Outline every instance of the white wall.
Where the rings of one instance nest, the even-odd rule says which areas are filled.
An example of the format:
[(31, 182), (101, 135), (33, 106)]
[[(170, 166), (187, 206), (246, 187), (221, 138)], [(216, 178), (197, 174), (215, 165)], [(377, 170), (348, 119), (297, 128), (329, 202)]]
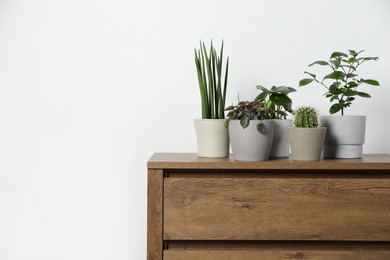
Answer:
[[(192, 119), (200, 116), (200, 101), (193, 57), (193, 50), (201, 39), (207, 42), (212, 38), (218, 45), (223, 38), (225, 42), (225, 54), (231, 57), (228, 103), (236, 102), (239, 91), (241, 99), (252, 99), (257, 93), (256, 84), (296, 86), (308, 64), (317, 59), (325, 59), (334, 50), (365, 49), (368, 56), (379, 56), (380, 60), (362, 68), (362, 74), (380, 81), (382, 86), (364, 88), (372, 94), (372, 99), (360, 99), (349, 109), (348, 114), (367, 114), (368, 120), (365, 153), (390, 153), (389, 127), (390, 65), (390, 2), (386, 0), (321, 0), (252, 1), (168, 0), (131, 1), (125, 0), (80, 0), (56, 1), (0, 0), (0, 260), (32, 259), (146, 259), (146, 162), (153, 152), (196, 152), (196, 142)], [(329, 102), (321, 96), (324, 90), (314, 85), (300, 90), (291, 96), (297, 106), (307, 104), (316, 105), (323, 114), (327, 113)]]

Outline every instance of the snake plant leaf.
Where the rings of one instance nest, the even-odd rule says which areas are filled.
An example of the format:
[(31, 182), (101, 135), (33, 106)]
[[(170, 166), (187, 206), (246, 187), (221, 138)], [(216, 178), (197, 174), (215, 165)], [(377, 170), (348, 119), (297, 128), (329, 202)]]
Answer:
[(299, 81), (299, 86), (303, 86), (307, 85), (313, 81), (315, 79), (306, 78), (304, 79), (303, 79)]
[(379, 86), (381, 84), (377, 81), (372, 79), (364, 79), (360, 81), (363, 82), (367, 84), (375, 86)]
[(308, 65), (310, 67), (316, 64), (324, 66), (330, 65), (327, 61), (319, 60), (320, 61), (316, 61)]
[(331, 79), (340, 80), (344, 79), (345, 75), (344, 72), (340, 71), (335, 71), (325, 76), (324, 79)]

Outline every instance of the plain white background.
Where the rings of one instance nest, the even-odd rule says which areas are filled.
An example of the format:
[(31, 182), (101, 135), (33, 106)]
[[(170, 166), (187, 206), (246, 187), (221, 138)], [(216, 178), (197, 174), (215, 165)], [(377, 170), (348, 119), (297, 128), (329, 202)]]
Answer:
[[(326, 58), (334, 51), (365, 50), (368, 56), (379, 56), (380, 60), (362, 65), (361, 76), (376, 79), (382, 83), (380, 87), (367, 86), (361, 89), (371, 93), (372, 99), (358, 99), (346, 114), (367, 114), (367, 134), (364, 153), (390, 153), (389, 127), (390, 69), (390, 2), (385, 0), (363, 0), (227, 1), (194, 0), (190, 1), (168, 0), (129, 1), (125, 0), (82, 0), (56, 1), (0, 0), (0, 260), (105, 259), (146, 259), (146, 162), (154, 152), (196, 152), (196, 140), (192, 119), (200, 117), (200, 102), (193, 53), (201, 39), (208, 43), (212, 38), (218, 47), (223, 38), (225, 43), (225, 54), (230, 57), (228, 104), (235, 103), (239, 93), (240, 99), (253, 99), (257, 94), (256, 85), (285, 85), (296, 87), (309, 63)], [(315, 104), (322, 114), (327, 114), (329, 103), (322, 95), (325, 91), (319, 86), (300, 88), (292, 96), (295, 106)]]

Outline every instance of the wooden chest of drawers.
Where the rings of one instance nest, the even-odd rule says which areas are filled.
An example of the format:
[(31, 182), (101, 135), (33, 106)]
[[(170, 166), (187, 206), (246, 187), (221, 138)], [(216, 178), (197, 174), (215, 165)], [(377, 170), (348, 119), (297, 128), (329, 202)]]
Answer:
[(154, 154), (148, 162), (148, 196), (147, 253), (148, 259), (390, 259), (390, 155), (366, 155), (361, 159), (331, 159), (318, 162), (295, 162), (288, 159), (278, 159), (261, 162), (238, 162), (231, 158), (198, 158), (196, 154)]

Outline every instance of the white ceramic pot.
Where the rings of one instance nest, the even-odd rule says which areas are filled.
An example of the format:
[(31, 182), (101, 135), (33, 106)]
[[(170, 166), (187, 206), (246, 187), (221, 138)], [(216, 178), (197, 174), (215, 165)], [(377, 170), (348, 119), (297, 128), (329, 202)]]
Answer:
[(211, 157), (215, 158), (222, 157), (229, 157), (229, 138), (228, 129), (224, 125), (224, 119), (195, 119), (194, 121), (197, 139), (198, 157)]
[(292, 119), (274, 119), (274, 131), (272, 145), (270, 153), (270, 157), (288, 157), (289, 155), (289, 140), (288, 127), (292, 127), (293, 121)]
[(235, 160), (246, 161), (263, 161), (268, 160), (272, 143), (274, 128), (274, 122), (271, 120), (262, 120), (266, 130), (265, 134), (258, 132), (257, 127), (259, 120), (251, 120), (248, 126), (244, 130), (242, 127), (239, 120), (231, 120), (229, 123), (229, 133), (232, 149), (233, 155)]
[(291, 146), (292, 154), (292, 159), (298, 161), (320, 161), (325, 137), (327, 129), (324, 127), (311, 128), (307, 128), (289, 127), (289, 137)]
[(365, 141), (366, 116), (339, 116), (331, 115), (325, 116), (323, 115), (319, 117), (320, 125), (326, 127), (327, 129), (325, 140), (323, 153), (324, 157), (335, 158), (361, 158), (363, 151), (363, 145)]

